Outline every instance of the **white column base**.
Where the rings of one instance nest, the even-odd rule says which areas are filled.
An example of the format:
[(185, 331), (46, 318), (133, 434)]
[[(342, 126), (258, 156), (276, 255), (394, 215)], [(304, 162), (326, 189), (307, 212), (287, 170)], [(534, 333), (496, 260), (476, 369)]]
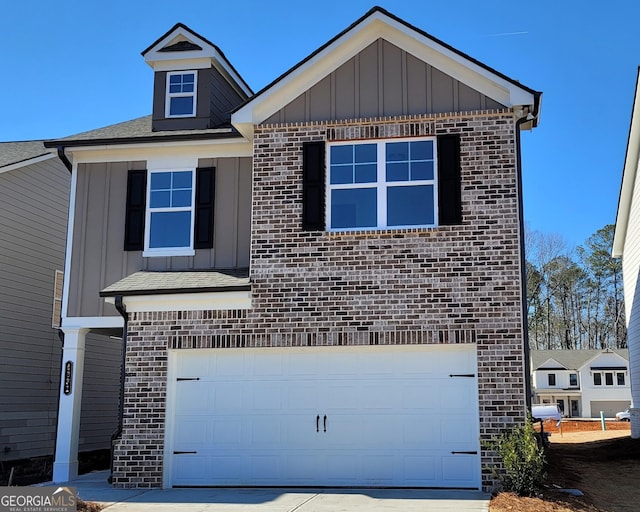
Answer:
[(77, 479), (78, 475), (78, 468), (79, 464), (77, 460), (70, 462), (54, 462), (53, 471), (53, 483), (65, 483)]

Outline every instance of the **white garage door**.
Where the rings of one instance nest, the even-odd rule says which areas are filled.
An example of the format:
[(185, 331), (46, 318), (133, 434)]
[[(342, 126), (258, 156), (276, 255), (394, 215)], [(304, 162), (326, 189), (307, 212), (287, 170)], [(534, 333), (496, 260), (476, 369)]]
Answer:
[(480, 488), (479, 430), (475, 346), (448, 346), (356, 347), (232, 349), (185, 351), (171, 351), (169, 362), (168, 411), (165, 484), (171, 486), (372, 486)]

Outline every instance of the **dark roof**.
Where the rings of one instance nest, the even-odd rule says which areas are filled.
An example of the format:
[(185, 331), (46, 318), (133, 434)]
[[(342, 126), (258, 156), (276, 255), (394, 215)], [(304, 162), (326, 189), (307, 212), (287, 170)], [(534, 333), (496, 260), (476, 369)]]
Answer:
[(44, 147), (105, 145), (122, 144), (129, 144), (149, 142), (213, 139), (242, 137), (233, 127), (226, 127), (197, 130), (178, 130), (152, 131), (152, 116), (148, 115), (140, 118), (69, 136), (61, 139), (45, 141)]
[(43, 140), (36, 140), (32, 141), (8, 142), (0, 142), (0, 169), (3, 167), (14, 164), (27, 161), (34, 158), (45, 155), (49, 153), (43, 144)]
[(134, 273), (107, 287), (99, 293), (101, 297), (118, 296), (116, 295), (131, 296), (204, 292), (249, 291), (251, 287), (247, 269), (232, 269), (228, 270), (202, 271), (177, 271), (155, 272), (142, 271)]
[(534, 95), (535, 101), (534, 110), (534, 114), (537, 114), (542, 93), (534, 90), (509, 77), (459, 50), (400, 18), (379, 6), (374, 6), (373, 8), (341, 32), (277, 78), (233, 110), (232, 114), (254, 99), (264, 93), (333, 43), (375, 13), (379, 12), (385, 15), (401, 24), (466, 59), (494, 74)]
[[(541, 366), (551, 358), (556, 361), (567, 369), (572, 370), (577, 370), (594, 357), (605, 352), (604, 350), (592, 350), (584, 349), (580, 350), (531, 350), (532, 370), (543, 369), (550, 369), (546, 367)], [(628, 361), (629, 359), (628, 349), (613, 349), (612, 351)]]
[(253, 90), (245, 81), (218, 46), (185, 25), (185, 24), (178, 22), (174, 26), (161, 36), (149, 46), (141, 52), (142, 57), (147, 53), (163, 39), (176, 29), (181, 28), (215, 48), (215, 49), (221, 56), (242, 82), (245, 87), (253, 94)]

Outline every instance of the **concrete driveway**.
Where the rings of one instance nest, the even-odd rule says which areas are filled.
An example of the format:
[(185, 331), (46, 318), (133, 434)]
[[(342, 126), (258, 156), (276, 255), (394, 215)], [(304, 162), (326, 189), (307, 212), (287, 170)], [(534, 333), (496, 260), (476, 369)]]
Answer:
[(355, 511), (378, 512), (409, 512), (413, 511), (430, 512), (488, 512), (489, 495), (476, 491), (373, 489), (289, 489), (218, 488), (153, 490), (113, 489), (105, 482), (109, 472), (94, 472), (66, 484), (77, 487), (79, 496), (86, 501), (93, 501), (105, 504), (107, 512), (294, 512), (348, 512)]

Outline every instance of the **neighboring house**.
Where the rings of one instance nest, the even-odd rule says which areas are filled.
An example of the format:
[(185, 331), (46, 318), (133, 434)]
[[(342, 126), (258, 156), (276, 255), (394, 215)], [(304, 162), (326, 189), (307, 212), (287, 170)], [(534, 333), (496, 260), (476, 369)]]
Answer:
[(611, 350), (535, 350), (531, 352), (532, 386), (534, 404), (557, 404), (566, 417), (600, 417), (601, 410), (608, 418), (615, 417), (616, 413), (627, 409), (631, 401), (631, 390), (629, 372), (628, 353), (626, 349)]
[(637, 178), (640, 153), (640, 68), (639, 68), (632, 111), (623, 171), (621, 188), (618, 206), (612, 256), (618, 258), (622, 258), (623, 278), (625, 301), (625, 311), (627, 326), (632, 395), (631, 420), (631, 438), (640, 438), (640, 297), (638, 277), (640, 270), (640, 182)]
[(62, 327), (66, 337), (63, 360), (72, 364), (72, 392), (61, 395), (54, 481), (75, 477), (83, 352), (86, 333), (106, 329), (123, 333), (127, 356), (122, 433), (114, 447), (113, 484), (118, 487), (239, 485), (368, 486), (491, 488), (498, 457), (480, 443), (525, 420), (528, 393), (523, 308), (523, 245), (519, 131), (536, 127), (541, 94), (475, 60), (377, 7), (255, 95), (216, 46), (180, 23), (142, 52), (155, 74), (152, 116), (48, 143), (73, 161), (72, 188)]
[[(59, 332), (68, 207), (71, 174), (53, 150), (45, 148), (42, 141), (0, 142), (0, 390), (0, 462), (7, 471), (19, 460), (53, 455), (60, 383), (60, 367), (62, 343)], [(120, 343), (111, 343), (113, 357), (102, 341), (91, 335), (87, 342), (89, 348), (86, 365), (91, 376), (85, 388), (85, 399), (79, 434), (79, 450), (83, 452), (109, 448), (111, 435), (117, 426), (118, 387)], [(115, 378), (108, 376), (110, 369)]]

